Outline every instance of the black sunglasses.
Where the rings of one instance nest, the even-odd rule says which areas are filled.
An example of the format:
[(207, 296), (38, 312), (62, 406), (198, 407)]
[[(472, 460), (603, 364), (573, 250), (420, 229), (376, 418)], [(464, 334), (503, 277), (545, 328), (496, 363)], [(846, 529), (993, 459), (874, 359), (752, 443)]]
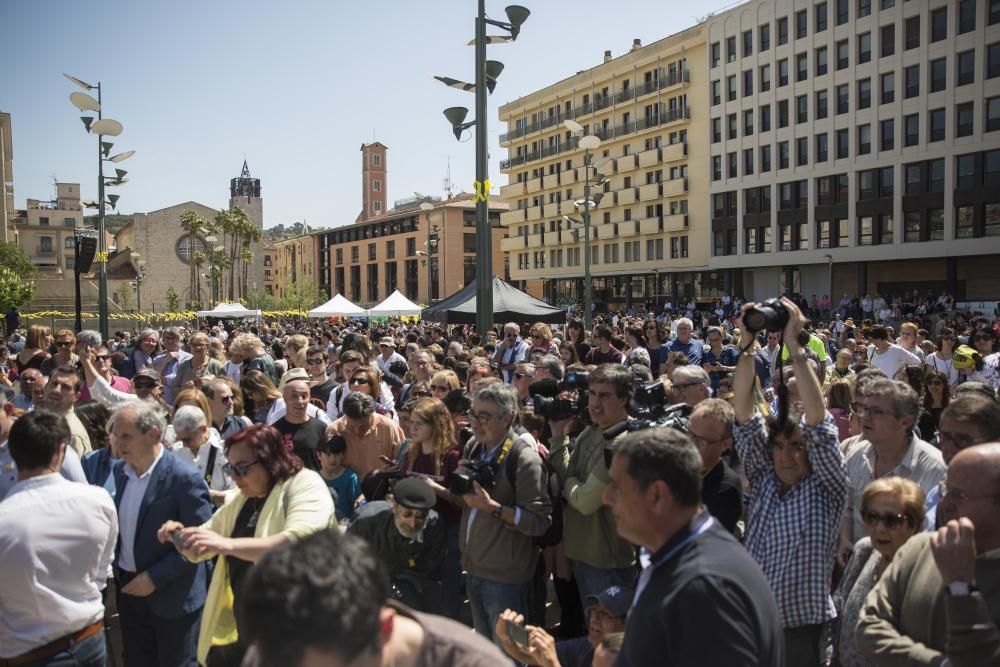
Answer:
[(893, 514), (891, 513), (881, 514), (871, 511), (862, 512), (862, 517), (865, 523), (870, 526), (874, 527), (881, 522), (889, 529), (894, 529), (908, 522), (907, 516), (900, 514)]

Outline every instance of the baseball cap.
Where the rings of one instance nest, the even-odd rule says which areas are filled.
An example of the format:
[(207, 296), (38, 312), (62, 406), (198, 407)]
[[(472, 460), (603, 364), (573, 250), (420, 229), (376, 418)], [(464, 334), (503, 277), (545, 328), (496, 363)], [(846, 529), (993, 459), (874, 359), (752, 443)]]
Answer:
[(383, 337), (379, 342), (379, 346), (386, 346), (395, 347), (395, 343), (391, 337)]
[(133, 378), (133, 382), (141, 378), (152, 379), (156, 385), (161, 385), (162, 382), (158, 373), (154, 370), (150, 368), (143, 368), (136, 372)]
[(293, 368), (284, 373), (281, 378), (278, 387), (281, 391), (287, 383), (294, 381), (299, 380), (309, 381), (309, 376), (306, 370), (302, 368)]
[(609, 587), (599, 594), (589, 595), (586, 597), (585, 602), (591, 603), (599, 603), (613, 615), (619, 617), (624, 617), (628, 613), (635, 592), (631, 588), (614, 585)]

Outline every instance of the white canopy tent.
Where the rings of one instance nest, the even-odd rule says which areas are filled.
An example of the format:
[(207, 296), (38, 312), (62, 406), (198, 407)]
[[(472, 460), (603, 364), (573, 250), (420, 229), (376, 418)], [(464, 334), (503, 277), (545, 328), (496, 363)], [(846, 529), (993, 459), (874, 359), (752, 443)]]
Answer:
[(261, 315), (261, 310), (251, 310), (238, 303), (218, 303), (214, 309), (206, 311), (198, 311), (197, 316), (201, 318), (213, 317), (216, 318), (233, 319), (253, 317), (259, 318)]
[(411, 301), (402, 294), (399, 290), (396, 290), (382, 302), (369, 310), (370, 317), (390, 317), (413, 316), (419, 316), (422, 310), (422, 308)]
[(309, 317), (314, 318), (337, 317), (368, 317), (368, 311), (354, 304), (338, 293), (337, 295), (327, 302), (313, 309), (308, 312)]

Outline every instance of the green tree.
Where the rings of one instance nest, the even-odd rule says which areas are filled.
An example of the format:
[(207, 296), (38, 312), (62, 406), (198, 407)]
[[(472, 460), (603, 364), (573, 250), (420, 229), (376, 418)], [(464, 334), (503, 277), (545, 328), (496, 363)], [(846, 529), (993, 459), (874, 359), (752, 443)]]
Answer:
[(192, 306), (202, 307), (201, 267), (205, 264), (207, 257), (204, 252), (198, 251), (193, 254), (191, 261), (194, 271), (195, 282), (194, 285), (195, 290), (194, 293), (195, 297)]
[(12, 307), (20, 307), (28, 303), (33, 299), (35, 291), (35, 282), (26, 280), (13, 269), (4, 264), (0, 269), (0, 312), (6, 313)]
[(304, 280), (289, 284), (285, 290), (284, 297), (279, 304), (281, 308), (289, 310), (302, 310), (306, 311), (318, 305), (319, 301), (319, 289), (317, 284), (311, 280)]
[(249, 309), (272, 310), (277, 309), (277, 302), (274, 296), (261, 289), (249, 289), (243, 304)]
[(115, 292), (117, 304), (122, 311), (127, 311), (131, 309), (131, 301), (133, 289), (128, 282), (121, 282)]
[(180, 299), (176, 291), (173, 286), (169, 286), (165, 293), (165, 300), (166, 298), (168, 312), (179, 312)]
[(36, 275), (36, 271), (32, 262), (25, 251), (17, 244), (13, 242), (0, 241), (0, 266), (13, 272), (13, 274), (23, 279), (33, 279)]
[(200, 302), (200, 282), (198, 273), (199, 267), (195, 261), (196, 249), (201, 236), (209, 226), (209, 221), (193, 210), (188, 209), (181, 213), (180, 224), (187, 236), (188, 250), (188, 260), (190, 268), (189, 297), (189, 305), (193, 305), (196, 301)]

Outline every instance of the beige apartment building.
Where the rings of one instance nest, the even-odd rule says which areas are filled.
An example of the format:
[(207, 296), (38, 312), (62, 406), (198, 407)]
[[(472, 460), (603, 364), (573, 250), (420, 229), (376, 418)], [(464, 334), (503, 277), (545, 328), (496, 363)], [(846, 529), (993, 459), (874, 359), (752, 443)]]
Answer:
[[(318, 290), (320, 278), (317, 272), (317, 234), (311, 233), (271, 242), (264, 249), (264, 262), (263, 266), (265, 291), (279, 300), (285, 298), (289, 285), (297, 285), (301, 289), (306, 289), (310, 284)], [(318, 304), (310, 304), (310, 308)]]
[(11, 117), (9, 113), (0, 111), (0, 224), (2, 224), (3, 233), (2, 240), (9, 241), (10, 234), (9, 225), (14, 216), (13, 160)]
[(748, 2), (709, 18), (704, 25), (709, 90), (707, 115), (710, 119), (711, 267), (732, 291), (754, 300), (789, 292), (834, 296), (879, 293), (888, 296), (947, 291), (962, 301), (994, 300), (1000, 297), (1000, 3), (971, 0), (761, 0)]
[[(511, 207), (500, 219), (510, 235), (500, 243), (509, 256), (511, 277), (517, 280), (544, 280), (547, 301), (565, 306), (583, 301), (584, 252), (590, 252), (594, 301), (599, 307), (624, 308), (686, 297), (700, 297), (714, 286), (707, 271), (709, 227), (708, 190), (706, 32), (698, 25), (644, 47), (636, 40), (629, 52), (616, 58), (606, 51), (603, 63), (502, 106), (498, 113), (507, 130), (499, 139), (509, 156), (500, 164), (509, 184), (501, 188), (501, 196)], [(604, 197), (591, 212), (590, 247), (586, 249), (583, 229), (563, 216), (582, 221), (583, 211), (575, 203), (583, 198), (587, 175), (582, 151), (573, 133), (563, 123), (572, 120), (602, 141), (591, 160), (609, 180), (598, 190)]]
[[(37, 271), (35, 296), (31, 304), (32, 310), (47, 310), (52, 309), (72, 311), (75, 297), (74, 280), (75, 242), (75, 230), (83, 225), (84, 213), (81, 206), (80, 187), (78, 183), (55, 183), (56, 197), (50, 201), (27, 199), (25, 209), (14, 211), (8, 238), (20, 246), (31, 260)], [(96, 308), (98, 291), (96, 281), (93, 273), (81, 275), (81, 298), (85, 310)], [(91, 268), (97, 269), (96, 259)]]

